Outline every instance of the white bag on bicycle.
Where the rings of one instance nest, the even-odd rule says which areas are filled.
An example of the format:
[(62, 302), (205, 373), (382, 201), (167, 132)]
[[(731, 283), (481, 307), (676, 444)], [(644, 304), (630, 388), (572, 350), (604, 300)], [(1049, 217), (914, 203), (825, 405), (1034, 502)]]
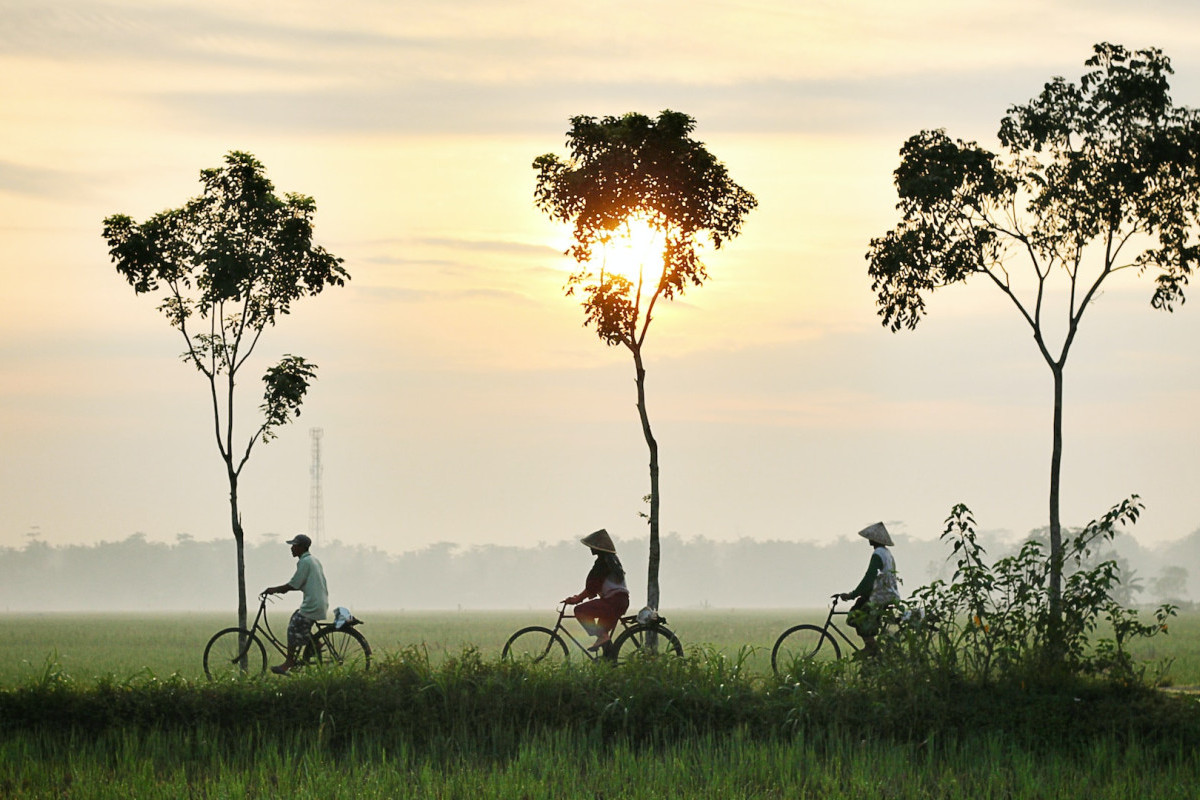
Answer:
[(638, 612), (636, 616), (637, 622), (641, 624), (648, 624), (657, 620), (659, 616), (656, 610), (648, 606), (646, 606)]

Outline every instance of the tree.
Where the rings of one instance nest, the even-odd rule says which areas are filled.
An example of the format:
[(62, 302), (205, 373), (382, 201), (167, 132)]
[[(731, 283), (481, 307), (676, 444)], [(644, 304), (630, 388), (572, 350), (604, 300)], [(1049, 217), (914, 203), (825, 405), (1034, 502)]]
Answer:
[[(1200, 254), (1194, 235), (1198, 221), (1200, 121), (1195, 111), (1173, 105), (1168, 93), (1169, 60), (1157, 49), (1135, 51), (1107, 43), (1097, 45), (1078, 86), (1055, 77), (1029, 104), (1010, 107), (997, 134), (1003, 153), (994, 154), (972, 142), (952, 141), (943, 130), (925, 130), (906, 141), (895, 176), (902, 220), (890, 233), (872, 240), (867, 257), (879, 313), (891, 331), (915, 327), (925, 313), (924, 296), (940, 288), (981, 276), (1002, 292), (1027, 324), (1053, 379), (1053, 413), (1049, 495), (1049, 611), (1051, 620), (1061, 624), (1062, 532), (1059, 509), (1064, 366), (1084, 313), (1106, 280), (1118, 271), (1157, 272), (1151, 306), (1169, 311), (1184, 301), (1184, 288)], [(1064, 287), (1065, 308), (1051, 313), (1051, 287)], [(1030, 287), (1018, 288), (1009, 272), (1023, 264)], [(1057, 323), (1062, 339), (1050, 338)]]
[(340, 259), (312, 244), (312, 219), (316, 209), (312, 198), (295, 193), (277, 197), (261, 163), (246, 152), (229, 152), (224, 167), (201, 170), (203, 193), (180, 208), (160, 212), (140, 225), (124, 214), (107, 217), (103, 233), (113, 263), (137, 294), (156, 293), (162, 298), (158, 309), (181, 334), (187, 347), (181, 358), (203, 374), (209, 387), (217, 446), (225, 466), (228, 481), (232, 532), (236, 543), (239, 624), (245, 628), (247, 617), (243, 525), (238, 503), (238, 481), (256, 443), (273, 439), (277, 428), (299, 415), (302, 402), (318, 367), (302, 358), (288, 354), (263, 374), (262, 419), (246, 440), (235, 440), (235, 385), (266, 328), (290, 311), (292, 303), (305, 296), (316, 296), (327, 286), (342, 286), (349, 277)]
[(1163, 566), (1158, 577), (1152, 580), (1152, 584), (1154, 592), (1162, 602), (1168, 602), (1178, 606), (1187, 606), (1191, 604), (1187, 601), (1188, 572), (1186, 568), (1176, 565)]
[[(691, 138), (696, 121), (686, 114), (665, 110), (655, 120), (633, 112), (620, 117), (573, 116), (566, 139), (571, 156), (565, 161), (550, 153), (537, 158), (536, 207), (557, 221), (574, 223), (571, 254), (581, 268), (567, 279), (566, 295), (581, 291), (586, 322), (606, 345), (627, 347), (634, 360), (638, 412), (649, 455), (650, 492), (648, 496), (650, 537), (647, 603), (659, 607), (659, 523), (660, 507), (658, 445), (652, 432), (646, 405), (643, 352), (655, 305), (661, 299), (670, 301), (691, 286), (700, 287), (708, 277), (697, 250), (705, 233), (716, 250), (740, 232), (744, 216), (758, 204), (753, 195), (731, 180), (725, 167), (701, 143)], [(592, 263), (594, 247), (604, 250), (631, 236), (638, 225), (655, 235), (652, 275), (641, 260), (627, 276), (606, 267), (608, 255), (603, 255), (599, 265)]]

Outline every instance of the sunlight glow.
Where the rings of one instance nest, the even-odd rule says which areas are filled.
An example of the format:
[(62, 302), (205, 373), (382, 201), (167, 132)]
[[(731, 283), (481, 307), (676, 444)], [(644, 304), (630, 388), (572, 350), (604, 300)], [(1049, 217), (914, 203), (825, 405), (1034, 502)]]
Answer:
[(653, 291), (662, 274), (664, 238), (662, 233), (642, 218), (631, 218), (626, 220), (594, 254), (592, 262), (597, 271), (620, 275), (631, 281), (636, 289), (640, 284), (644, 292)]

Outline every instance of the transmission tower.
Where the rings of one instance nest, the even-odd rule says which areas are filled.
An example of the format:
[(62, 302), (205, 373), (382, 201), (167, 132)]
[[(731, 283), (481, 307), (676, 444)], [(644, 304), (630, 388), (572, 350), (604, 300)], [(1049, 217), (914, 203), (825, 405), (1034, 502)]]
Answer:
[(321, 441), (323, 434), (323, 428), (310, 428), (311, 444), (311, 463), (310, 472), (311, 480), (309, 514), (309, 534), (315, 544), (320, 545), (323, 539), (324, 527), (322, 486)]

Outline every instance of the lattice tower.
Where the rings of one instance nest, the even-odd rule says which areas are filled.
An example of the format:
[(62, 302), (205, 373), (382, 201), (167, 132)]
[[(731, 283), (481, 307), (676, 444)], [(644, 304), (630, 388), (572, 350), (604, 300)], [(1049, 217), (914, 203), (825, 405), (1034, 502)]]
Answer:
[(323, 500), (322, 483), (321, 442), (324, 430), (320, 428), (310, 428), (311, 448), (309, 523), (309, 534), (315, 545), (320, 545), (323, 539), (324, 529)]

